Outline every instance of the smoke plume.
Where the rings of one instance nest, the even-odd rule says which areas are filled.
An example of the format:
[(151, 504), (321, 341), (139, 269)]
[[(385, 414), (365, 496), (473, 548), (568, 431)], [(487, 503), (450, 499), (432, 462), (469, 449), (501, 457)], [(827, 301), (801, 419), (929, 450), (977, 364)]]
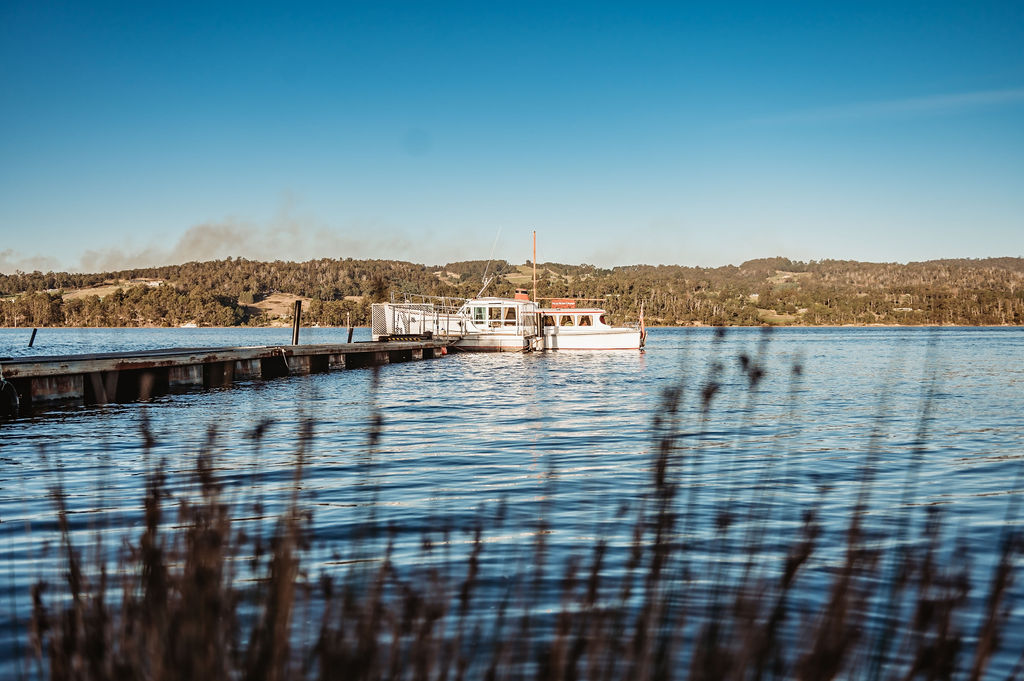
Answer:
[(55, 258), (44, 256), (23, 256), (11, 249), (0, 250), (0, 273), (12, 273), (19, 270), (25, 272), (38, 271), (52, 271), (58, 269), (60, 264)]
[(367, 258), (400, 259), (427, 264), (442, 263), (478, 254), (444, 239), (435, 238), (427, 228), (412, 238), (399, 229), (373, 221), (350, 221), (341, 229), (333, 229), (311, 218), (296, 216), (283, 211), (272, 220), (260, 223), (232, 217), (194, 225), (166, 247), (156, 243), (134, 249), (129, 246), (85, 250), (77, 264), (70, 267), (49, 256), (26, 257), (12, 250), (0, 251), (0, 272), (27, 271), (67, 270), (94, 273), (236, 257), (265, 261), (285, 260), (300, 261), (322, 258)]

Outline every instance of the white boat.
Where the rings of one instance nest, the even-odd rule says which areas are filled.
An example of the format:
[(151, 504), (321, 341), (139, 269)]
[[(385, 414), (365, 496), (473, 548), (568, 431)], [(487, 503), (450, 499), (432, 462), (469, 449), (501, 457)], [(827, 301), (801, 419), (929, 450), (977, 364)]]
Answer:
[(645, 332), (642, 323), (634, 327), (613, 327), (607, 323), (605, 311), (598, 308), (568, 309), (568, 299), (561, 299), (559, 307), (541, 308), (523, 292), (517, 292), (516, 298), (480, 297), (467, 300), (458, 305), (444, 299), (420, 302), (376, 303), (372, 305), (372, 336), (375, 341), (391, 339), (430, 336), (449, 340), (453, 349), (469, 351), (614, 350), (638, 350), (644, 346)]
[(639, 325), (635, 327), (613, 327), (607, 323), (605, 310), (597, 308), (572, 309), (562, 308), (544, 308), (539, 311), (541, 318), (541, 326), (545, 350), (630, 350), (642, 348), (645, 340), (645, 329)]

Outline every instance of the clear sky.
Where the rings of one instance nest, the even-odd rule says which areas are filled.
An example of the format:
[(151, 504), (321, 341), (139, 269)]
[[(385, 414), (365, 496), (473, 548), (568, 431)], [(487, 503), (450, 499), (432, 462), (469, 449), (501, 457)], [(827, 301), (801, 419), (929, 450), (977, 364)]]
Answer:
[(721, 265), (766, 256), (890, 261), (1024, 255), (1024, 2), (752, 2), (662, 3), (542, 2), (110, 3), (1, 0), (0, 5), (0, 269), (98, 269), (233, 256), (261, 258), (368, 257), (405, 259), (431, 264), (490, 255), (520, 263), (530, 257), (530, 230), (538, 231), (538, 259), (571, 263)]

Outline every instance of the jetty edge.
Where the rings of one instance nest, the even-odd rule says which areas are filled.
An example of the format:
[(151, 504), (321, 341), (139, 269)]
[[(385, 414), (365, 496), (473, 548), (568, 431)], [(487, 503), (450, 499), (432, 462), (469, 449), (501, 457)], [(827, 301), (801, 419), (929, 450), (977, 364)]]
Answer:
[(0, 357), (0, 379), (5, 384), (0, 405), (0, 416), (16, 414), (40, 405), (63, 402), (98, 404), (144, 400), (170, 393), (190, 390), (228, 387), (237, 381), (261, 380), (435, 358), (445, 355), (447, 342), (441, 339), (422, 338), (414, 340), (389, 339), (383, 342), (198, 348), (177, 348), (56, 356)]

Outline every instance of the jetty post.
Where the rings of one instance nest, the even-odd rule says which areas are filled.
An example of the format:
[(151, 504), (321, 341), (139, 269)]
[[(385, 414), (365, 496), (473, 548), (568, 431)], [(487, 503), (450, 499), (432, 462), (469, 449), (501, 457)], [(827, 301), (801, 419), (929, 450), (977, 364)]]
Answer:
[(301, 310), (302, 304), (301, 300), (296, 300), (294, 304), (293, 313), (292, 338), (292, 345), (299, 345), (299, 332), (301, 316)]

